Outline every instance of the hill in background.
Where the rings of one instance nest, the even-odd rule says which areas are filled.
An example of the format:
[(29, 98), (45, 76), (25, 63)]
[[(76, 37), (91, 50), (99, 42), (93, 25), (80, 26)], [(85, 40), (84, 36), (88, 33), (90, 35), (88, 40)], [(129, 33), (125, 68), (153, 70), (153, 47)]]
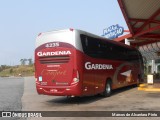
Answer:
[(0, 77), (4, 77), (17, 76), (34, 76), (34, 70), (35, 72), (34, 68), (34, 65), (25, 65), (11, 66), (1, 65), (0, 70)]

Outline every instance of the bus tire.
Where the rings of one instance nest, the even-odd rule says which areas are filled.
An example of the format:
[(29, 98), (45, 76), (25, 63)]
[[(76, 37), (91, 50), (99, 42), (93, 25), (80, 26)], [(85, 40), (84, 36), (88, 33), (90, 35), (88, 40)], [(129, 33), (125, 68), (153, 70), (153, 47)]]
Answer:
[(139, 86), (139, 85), (143, 83), (142, 76), (140, 75), (138, 75), (138, 76), (137, 80), (138, 78), (137, 83), (138, 88)]
[(104, 98), (105, 97), (109, 97), (111, 94), (112, 93), (111, 80), (107, 80), (106, 82), (105, 89), (103, 93)]

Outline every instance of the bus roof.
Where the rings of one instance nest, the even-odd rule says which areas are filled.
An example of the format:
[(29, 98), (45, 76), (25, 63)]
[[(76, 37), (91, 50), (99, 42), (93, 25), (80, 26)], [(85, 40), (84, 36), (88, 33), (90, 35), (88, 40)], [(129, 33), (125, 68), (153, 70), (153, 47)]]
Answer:
[(42, 35), (42, 36), (45, 35), (54, 33), (63, 32), (72, 32), (76, 31), (80, 33), (81, 34), (87, 35), (92, 37), (99, 38), (100, 39), (111, 43), (117, 45), (130, 49), (135, 49), (135, 47), (127, 45), (123, 43), (111, 40), (102, 36), (100, 36), (93, 34), (89, 32), (84, 31), (79, 29), (67, 28), (69, 29), (55, 30), (49, 31), (47, 32), (43, 32), (38, 35), (38, 37)]

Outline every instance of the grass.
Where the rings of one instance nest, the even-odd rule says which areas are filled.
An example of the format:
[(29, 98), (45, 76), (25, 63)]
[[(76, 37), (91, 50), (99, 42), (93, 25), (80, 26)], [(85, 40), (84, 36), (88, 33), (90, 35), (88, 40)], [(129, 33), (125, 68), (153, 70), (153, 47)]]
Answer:
[(22, 65), (20, 66), (13, 66), (9, 68), (5, 69), (4, 70), (0, 72), (0, 77), (4, 77), (15, 76), (33, 76), (34, 74), (34, 66), (32, 65), (33, 66), (26, 65)]

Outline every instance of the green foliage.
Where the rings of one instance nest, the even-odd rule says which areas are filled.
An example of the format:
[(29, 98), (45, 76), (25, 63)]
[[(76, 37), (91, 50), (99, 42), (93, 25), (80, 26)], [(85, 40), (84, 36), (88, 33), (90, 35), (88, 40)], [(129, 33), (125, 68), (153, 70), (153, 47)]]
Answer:
[(1, 77), (16, 76), (33, 76), (34, 74), (34, 66), (32, 65), (22, 65), (18, 66), (7, 66), (3, 67), (5, 66), (1, 67), (0, 68), (1, 72), (0, 70), (0, 75)]
[(10, 66), (5, 65), (1, 65), (0, 68), (0, 72), (6, 69), (10, 68)]
[(9, 72), (11, 75), (13, 72), (13, 68), (11, 68)]

